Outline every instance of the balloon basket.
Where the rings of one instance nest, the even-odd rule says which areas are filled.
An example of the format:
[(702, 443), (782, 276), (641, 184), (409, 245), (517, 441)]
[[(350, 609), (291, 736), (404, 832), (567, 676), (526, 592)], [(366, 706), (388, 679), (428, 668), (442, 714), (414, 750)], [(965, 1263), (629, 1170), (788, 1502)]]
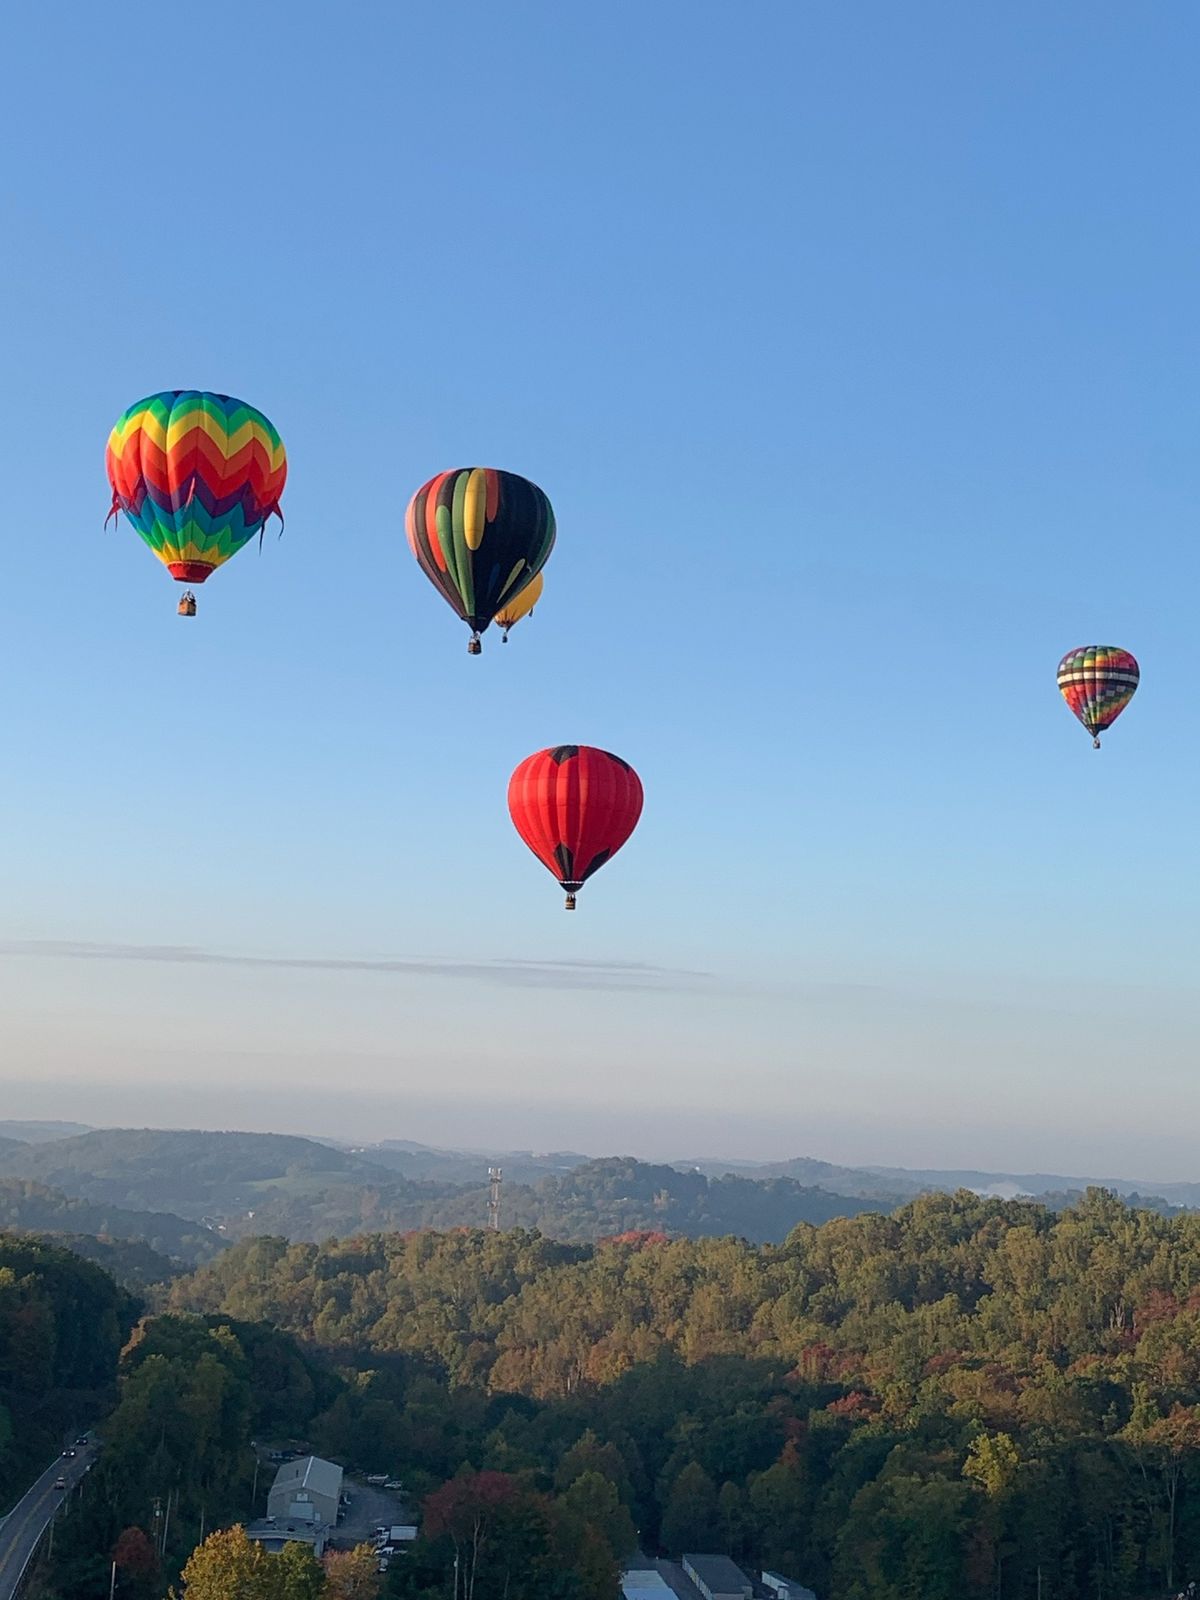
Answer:
[(566, 911), (576, 911), (576, 895), (573, 891), (566, 894), (565, 907)]
[(1101, 748), (1101, 742), (1099, 737), (1093, 737), (1093, 749), (1098, 750)]
[(468, 654), (472, 656), (477, 656), (481, 654), (482, 648), (481, 641), (477, 636), (473, 636), (468, 645)]
[(195, 596), (189, 589), (180, 599), (177, 606), (177, 612), (178, 616), (192, 617), (196, 615), (197, 605)]

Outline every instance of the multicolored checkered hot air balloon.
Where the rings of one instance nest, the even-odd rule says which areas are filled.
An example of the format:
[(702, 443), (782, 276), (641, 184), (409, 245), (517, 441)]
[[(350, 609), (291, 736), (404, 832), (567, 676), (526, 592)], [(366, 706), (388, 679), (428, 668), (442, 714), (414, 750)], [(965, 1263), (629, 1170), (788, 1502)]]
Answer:
[(1130, 702), (1138, 686), (1140, 675), (1137, 661), (1131, 653), (1117, 647), (1093, 645), (1072, 650), (1060, 662), (1057, 675), (1058, 686), (1068, 706), (1093, 738), (1093, 748), (1100, 749), (1099, 734), (1109, 728)]
[(471, 630), (470, 654), (480, 654), (480, 637), (507, 601), (518, 595), (542, 569), (555, 543), (556, 527), (553, 511), (545, 492), (518, 474), (490, 468), (467, 467), (442, 473), (429, 480), (413, 497), (406, 512), (406, 535), (420, 568)]
[(639, 777), (626, 761), (601, 749), (584, 745), (565, 745), (539, 751), (521, 763), (509, 779), (508, 800), (511, 818), (520, 837), (566, 891), (566, 909), (575, 910), (577, 892), (585, 881), (617, 853), (635, 829), (643, 807), (643, 789)]
[[(113, 494), (109, 518), (122, 511), (176, 580), (189, 585), (199, 584), (254, 537), (273, 513), (283, 520), (279, 504), (287, 473), (286, 453), (278, 432), (260, 411), (227, 395), (196, 391), (164, 391), (140, 401), (125, 412), (111, 432), (105, 463)], [(195, 601), (190, 589), (178, 606), (181, 615), (194, 615)]]

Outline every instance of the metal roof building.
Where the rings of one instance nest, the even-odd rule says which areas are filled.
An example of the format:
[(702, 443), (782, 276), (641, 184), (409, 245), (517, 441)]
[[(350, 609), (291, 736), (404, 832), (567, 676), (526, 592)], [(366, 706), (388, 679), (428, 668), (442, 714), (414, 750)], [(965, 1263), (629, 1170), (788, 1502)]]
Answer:
[(621, 1580), (622, 1593), (625, 1600), (675, 1600), (674, 1591), (658, 1571), (651, 1569), (631, 1569), (623, 1572)]
[(342, 1468), (320, 1458), (310, 1456), (286, 1463), (280, 1467), (268, 1496), (268, 1517), (279, 1523), (306, 1523), (331, 1526), (336, 1524), (343, 1479)]
[(764, 1569), (761, 1574), (761, 1581), (764, 1588), (778, 1600), (817, 1600), (814, 1591), (794, 1580)]
[(683, 1570), (707, 1600), (753, 1600), (753, 1583), (727, 1555), (683, 1554), (681, 1561)]
[(246, 1524), (245, 1531), (249, 1539), (264, 1546), (269, 1552), (278, 1554), (290, 1543), (302, 1543), (311, 1547), (317, 1559), (322, 1556), (326, 1547), (328, 1530), (325, 1526), (309, 1522), (278, 1523), (273, 1519)]

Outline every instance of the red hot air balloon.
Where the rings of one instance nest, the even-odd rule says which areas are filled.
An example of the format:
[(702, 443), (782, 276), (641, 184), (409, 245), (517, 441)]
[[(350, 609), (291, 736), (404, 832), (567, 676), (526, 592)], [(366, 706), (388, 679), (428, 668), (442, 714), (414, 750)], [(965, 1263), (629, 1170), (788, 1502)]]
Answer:
[(509, 811), (518, 834), (566, 891), (566, 909), (575, 910), (577, 889), (621, 848), (635, 829), (643, 806), (643, 789), (637, 774), (624, 760), (602, 750), (584, 745), (564, 745), (539, 751), (522, 762), (511, 776), (508, 792)]

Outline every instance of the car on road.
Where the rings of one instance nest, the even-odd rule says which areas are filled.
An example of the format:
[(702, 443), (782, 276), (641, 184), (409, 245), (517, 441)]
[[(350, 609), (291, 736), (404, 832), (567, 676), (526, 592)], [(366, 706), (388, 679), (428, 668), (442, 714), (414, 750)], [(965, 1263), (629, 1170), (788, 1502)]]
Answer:
[(400, 1491), (403, 1487), (403, 1483), (399, 1480), (393, 1479), (385, 1482), (383, 1486), (387, 1491)]
[(58, 1491), (65, 1491), (68, 1487), (66, 1479), (63, 1477), (59, 1477), (54, 1484), (54, 1489)]
[(63, 1458), (76, 1458), (76, 1450), (73, 1448), (66, 1448), (61, 1453)]
[(89, 1443), (89, 1439), (87, 1435), (83, 1435), (76, 1438), (75, 1443), (76, 1447), (87, 1447)]

